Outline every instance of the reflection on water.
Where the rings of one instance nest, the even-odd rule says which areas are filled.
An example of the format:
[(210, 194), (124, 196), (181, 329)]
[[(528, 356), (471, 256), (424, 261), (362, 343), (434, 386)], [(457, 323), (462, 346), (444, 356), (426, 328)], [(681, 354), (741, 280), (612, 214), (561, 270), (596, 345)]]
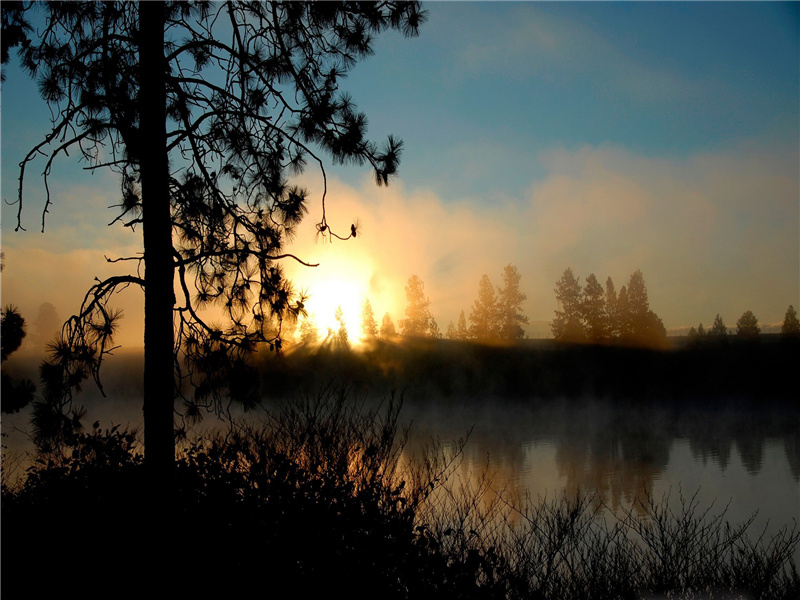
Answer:
[(405, 417), (412, 419), (416, 440), (436, 435), (444, 440), (462, 436), (472, 426), (461, 472), (478, 472), (486, 466), (495, 474), (495, 486), (538, 498), (582, 491), (595, 495), (595, 504), (622, 511), (649, 497), (660, 498), (667, 493), (691, 495), (697, 492), (700, 501), (728, 507), (727, 518), (733, 522), (743, 521), (758, 510), (759, 521), (777, 528), (800, 520), (800, 414), (796, 409), (714, 408), (676, 406), (619, 407), (610, 402), (550, 403), (540, 407), (499, 402), (476, 405), (443, 404), (405, 405)]

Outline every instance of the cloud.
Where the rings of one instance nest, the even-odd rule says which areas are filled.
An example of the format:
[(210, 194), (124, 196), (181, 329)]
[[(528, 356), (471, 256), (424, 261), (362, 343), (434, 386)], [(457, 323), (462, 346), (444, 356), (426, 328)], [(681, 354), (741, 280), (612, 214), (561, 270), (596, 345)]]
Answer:
[[(326, 209), (331, 226), (345, 233), (357, 218), (364, 225), (355, 241), (324, 243), (316, 237), (314, 224), (321, 214), (320, 178), (311, 172), (301, 181), (310, 189), (310, 213), (289, 251), (321, 266), (310, 269), (288, 260), (284, 266), (297, 287), (336, 293), (330, 281), (345, 280), (369, 298), (378, 319), (388, 311), (396, 323), (404, 316), (406, 282), (413, 273), (422, 279), (441, 330), (463, 310), (468, 316), (483, 273), (499, 284), (503, 266), (514, 263), (522, 276), (521, 285), (528, 298), (523, 308), (532, 321), (549, 320), (556, 308), (553, 286), (567, 266), (583, 279), (592, 272), (602, 281), (610, 275), (618, 289), (637, 268), (643, 270), (653, 308), (669, 327), (710, 323), (717, 312), (731, 325), (746, 310), (752, 310), (762, 322), (780, 322), (789, 304), (799, 305), (800, 258), (798, 149), (750, 144), (720, 152), (699, 154), (685, 159), (646, 158), (619, 148), (589, 146), (576, 150), (554, 149), (537, 157), (537, 168), (546, 174), (532, 183), (525, 194), (513, 200), (447, 199), (399, 181), (380, 189), (366, 176), (360, 185), (349, 187), (330, 174)], [(114, 193), (116, 185), (81, 207), (88, 188), (62, 189), (63, 224), (55, 220), (46, 234), (4, 232), (5, 267), (2, 276), (2, 303), (16, 303), (31, 320), (42, 302), (52, 302), (60, 316), (73, 315), (94, 278), (130, 268), (130, 263), (107, 264), (103, 255), (132, 255), (137, 249), (124, 228), (106, 228), (110, 211), (99, 210)], [(130, 289), (118, 297), (126, 313), (121, 340), (127, 345), (141, 344), (142, 294)], [(79, 215), (88, 221), (75, 225), (68, 216)]]

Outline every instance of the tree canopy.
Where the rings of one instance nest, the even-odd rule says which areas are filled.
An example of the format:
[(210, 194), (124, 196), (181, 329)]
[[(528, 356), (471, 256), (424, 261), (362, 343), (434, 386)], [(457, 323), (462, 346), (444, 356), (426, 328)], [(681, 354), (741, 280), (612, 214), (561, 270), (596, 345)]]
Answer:
[[(366, 138), (367, 120), (339, 85), (356, 62), (372, 53), (375, 35), (392, 28), (413, 37), (426, 16), (417, 2), (350, 3), (346, 2), (204, 2), (80, 3), (44, 3), (41, 28), (28, 25), (38, 17), (33, 3), (3, 3), (3, 62), (10, 58), (10, 49), (18, 46), (21, 64), (35, 79), (54, 116), (51, 132), (20, 161), (17, 230), (21, 228), (27, 166), (43, 157), (47, 195), (41, 223), (52, 205), (48, 177), (55, 159), (76, 152), (90, 170), (108, 167), (120, 175), (120, 198), (112, 224), (141, 234), (143, 255), (108, 258), (123, 269), (89, 288), (80, 310), (70, 319), (53, 359), (68, 384), (91, 372), (97, 380), (102, 359), (111, 351), (119, 313), (108, 305), (116, 291), (131, 284), (145, 289), (145, 454), (167, 464), (173, 452), (173, 400), (184, 380), (194, 384), (195, 394), (183, 397), (182, 417), (200, 415), (199, 408), (220, 409), (220, 394), (233, 392), (224, 373), (241, 373), (248, 356), (260, 342), (280, 350), (282, 322), (304, 314), (304, 297), (294, 292), (282, 269), (282, 260), (301, 260), (285, 250), (308, 208), (309, 192), (289, 180), (313, 163), (323, 179), (317, 230), (324, 238), (356, 236), (355, 226), (340, 235), (328, 224), (325, 155), (335, 163), (369, 164), (378, 185), (386, 185), (397, 173), (402, 143), (391, 135), (381, 147)], [(223, 311), (227, 324), (209, 323), (202, 310), (211, 306)], [(68, 392), (57, 409), (70, 405)]]

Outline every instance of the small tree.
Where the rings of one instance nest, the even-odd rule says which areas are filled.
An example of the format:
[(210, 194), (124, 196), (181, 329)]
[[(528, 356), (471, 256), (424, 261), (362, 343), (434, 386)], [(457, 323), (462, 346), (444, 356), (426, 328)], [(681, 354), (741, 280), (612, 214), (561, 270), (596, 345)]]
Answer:
[(371, 304), (369, 299), (365, 299), (362, 309), (361, 318), (362, 316), (361, 328), (365, 339), (375, 339), (378, 335), (378, 327)]
[(343, 346), (348, 346), (349, 342), (348, 333), (342, 307), (338, 306), (335, 312), (335, 319), (338, 324), (338, 329), (334, 334), (334, 338), (337, 343)]
[(710, 330), (709, 330), (707, 335), (712, 338), (723, 339), (727, 338), (728, 334), (728, 330), (721, 317), (719, 314), (717, 314)]
[(393, 321), (387, 311), (382, 318), (380, 330), (380, 337), (385, 340), (393, 339), (397, 337), (397, 332)]
[(760, 328), (758, 326), (758, 321), (755, 315), (750, 310), (746, 310), (737, 321), (737, 336), (743, 338), (757, 338), (760, 332)]
[(440, 337), (438, 326), (430, 311), (430, 301), (424, 292), (424, 282), (416, 275), (412, 275), (409, 279), (405, 289), (406, 290), (407, 306), (405, 311), (406, 317), (401, 323), (401, 333), (407, 337), (431, 337), (436, 338)]
[(469, 334), (470, 338), (478, 341), (487, 341), (499, 339), (499, 329), (498, 306), (495, 289), (488, 276), (484, 273), (479, 282), (478, 297), (473, 304), (473, 308), (469, 316), (469, 320), (471, 324), (469, 328)]
[(587, 336), (591, 341), (602, 341), (608, 337), (608, 324), (606, 306), (606, 295), (602, 287), (597, 280), (596, 276), (592, 273), (587, 277), (584, 289), (581, 309), (584, 323), (585, 323)]
[(303, 317), (299, 328), (300, 332), (300, 339), (301, 343), (308, 346), (317, 344), (319, 340), (319, 332), (317, 326), (307, 315)]
[(509, 264), (504, 269), (502, 274), (503, 286), (498, 289), (497, 303), (499, 326), (499, 337), (504, 340), (511, 341), (520, 341), (526, 336), (522, 325), (529, 322), (528, 317), (523, 314), (521, 305), (528, 297), (520, 291), (520, 282), (521, 276), (515, 266)]
[(612, 278), (609, 276), (606, 281), (605, 300), (605, 316), (607, 332), (610, 337), (619, 337), (617, 309), (618, 311), (618, 298)]
[(581, 314), (582, 308), (582, 296), (583, 292), (578, 279), (573, 273), (572, 268), (567, 268), (560, 279), (556, 283), (555, 293), (560, 309), (555, 311), (555, 317), (551, 325), (551, 329), (555, 338), (564, 341), (583, 341), (586, 336)]
[(459, 316), (457, 327), (456, 331), (457, 339), (462, 340), (467, 340), (469, 337), (469, 331), (466, 323), (466, 319), (465, 315), (464, 310), (461, 310)]
[(782, 335), (787, 336), (800, 336), (800, 322), (797, 313), (791, 304), (787, 309), (781, 331)]

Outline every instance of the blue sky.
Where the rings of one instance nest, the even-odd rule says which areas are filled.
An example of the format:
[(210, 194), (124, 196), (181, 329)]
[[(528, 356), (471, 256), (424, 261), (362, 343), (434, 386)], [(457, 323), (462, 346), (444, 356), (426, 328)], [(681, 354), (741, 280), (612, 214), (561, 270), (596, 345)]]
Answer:
[[(435, 2), (426, 5), (430, 17), (415, 40), (391, 33), (378, 38), (374, 55), (357, 66), (343, 84), (369, 118), (371, 137), (379, 141), (392, 132), (406, 142), (399, 178), (389, 189), (376, 189), (364, 168), (326, 166), (332, 189), (329, 210), (346, 225), (356, 216), (364, 223), (364, 236), (355, 244), (315, 245), (311, 229), (297, 239), (297, 252), (323, 263), (316, 273), (292, 273), (301, 288), (340, 281), (370, 298), (377, 313), (402, 318), (403, 286), (412, 273), (422, 277), (441, 330), (463, 310), (468, 314), (483, 272), (498, 283), (505, 264), (517, 265), (528, 299), (524, 309), (533, 321), (549, 321), (555, 309), (553, 285), (567, 266), (580, 276), (612, 277), (618, 289), (637, 268), (643, 270), (652, 306), (668, 328), (711, 323), (718, 312), (730, 327), (745, 310), (752, 310), (764, 325), (780, 322), (789, 304), (800, 305), (800, 106), (800, 14), (797, 3), (645, 3)], [(115, 246), (120, 254), (136, 247), (136, 240), (107, 227), (118, 186), (112, 177), (100, 173), (78, 181), (73, 163), (62, 161), (53, 179), (58, 194), (45, 235), (38, 234), (37, 170), (30, 174), (31, 201), (26, 207), (26, 233), (13, 233), (13, 210), (2, 206), (2, 244), (7, 257), (1, 299), (34, 312), (39, 302), (51, 301), (64, 317), (76, 309), (77, 290), (102, 272), (93, 260)], [(5, 200), (15, 197), (16, 168), (24, 150), (42, 134), (43, 103), (30, 97), (34, 88), (11, 69), (2, 89), (2, 193)], [(319, 175), (310, 171), (302, 179), (312, 190), (319, 187)], [(52, 299), (52, 280), (62, 281), (60, 298)], [(128, 314), (138, 315), (134, 296)]]

